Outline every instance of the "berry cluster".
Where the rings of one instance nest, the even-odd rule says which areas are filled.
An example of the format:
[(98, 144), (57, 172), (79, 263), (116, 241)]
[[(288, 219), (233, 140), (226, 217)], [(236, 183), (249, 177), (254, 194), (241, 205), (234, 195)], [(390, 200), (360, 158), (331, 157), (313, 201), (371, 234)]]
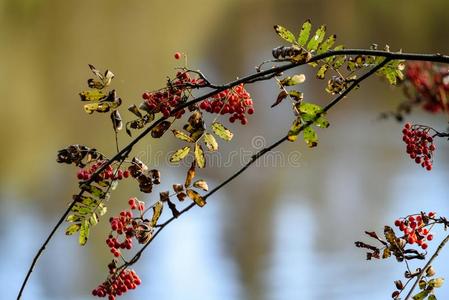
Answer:
[(232, 124), (235, 121), (239, 119), (242, 125), (246, 125), (248, 121), (245, 115), (246, 113), (250, 115), (254, 113), (253, 102), (250, 95), (246, 90), (242, 84), (237, 86), (237, 87), (223, 91), (215, 95), (210, 98), (205, 100), (200, 103), (200, 108), (210, 113), (231, 114), (229, 120)]
[(394, 224), (401, 231), (404, 233), (404, 239), (411, 245), (416, 244), (424, 250), (428, 248), (428, 245), (426, 241), (430, 241), (433, 240), (433, 236), (426, 227), (428, 223), (429, 219), (434, 218), (436, 213), (430, 212), (427, 214), (423, 213), (416, 215), (412, 215), (407, 218), (403, 219), (397, 219)]
[(115, 260), (109, 266), (110, 277), (91, 292), (93, 296), (104, 297), (108, 296), (108, 300), (114, 300), (116, 296), (121, 296), (129, 290), (135, 289), (139, 285), (141, 284), (141, 280), (134, 270), (125, 269), (121, 272), (117, 273)]
[[(130, 176), (130, 172), (127, 170), (124, 171), (120, 169), (114, 170), (112, 166), (110, 164), (106, 169), (99, 174), (98, 173), (98, 178), (95, 179), (98, 180), (109, 180), (107, 179), (116, 180), (121, 180)], [(77, 172), (77, 178), (80, 180), (88, 180), (91, 178), (92, 174), (96, 172), (106, 161), (102, 160), (95, 163), (90, 166), (84, 168), (80, 168)]]
[(403, 135), (403, 140), (407, 146), (406, 151), (409, 155), (417, 164), (421, 164), (422, 167), (429, 171), (432, 169), (432, 157), (435, 150), (435, 146), (433, 143), (433, 137), (429, 135), (430, 128), (425, 126), (417, 125), (411, 125), (410, 123), (406, 123), (402, 131)]
[[(165, 118), (172, 116), (171, 110), (186, 102), (189, 96), (189, 90), (193, 87), (199, 87), (204, 85), (204, 80), (200, 78), (196, 78), (191, 76), (187, 70), (182, 72), (178, 72), (175, 79), (169, 81), (166, 88), (153, 92), (147, 92), (143, 93), (142, 97), (144, 101), (141, 106), (141, 108), (150, 113), (162, 113)], [(185, 110), (183, 109), (172, 115), (180, 119), (185, 112)]]
[(449, 111), (449, 105), (446, 100), (448, 96), (449, 88), (449, 73), (448, 69), (432, 63), (430, 62), (408, 62), (406, 72), (406, 91), (409, 97), (414, 101), (419, 101), (425, 110), (434, 113), (445, 111)]
[[(116, 257), (119, 257), (121, 254), (119, 249), (125, 249), (129, 250), (133, 247), (132, 239), (136, 234), (136, 230), (138, 229), (139, 225), (138, 219), (133, 218), (133, 214), (132, 210), (136, 209), (140, 211), (141, 215), (144, 209), (145, 209), (144, 202), (140, 201), (135, 198), (130, 198), (128, 202), (130, 206), (131, 210), (125, 210), (121, 211), (119, 216), (110, 218), (110, 223), (112, 232), (106, 241), (106, 243), (110, 249), (111, 253)], [(115, 238), (113, 235), (114, 231), (116, 234)], [(123, 234), (124, 238), (120, 238)], [(119, 239), (123, 240), (120, 243)]]

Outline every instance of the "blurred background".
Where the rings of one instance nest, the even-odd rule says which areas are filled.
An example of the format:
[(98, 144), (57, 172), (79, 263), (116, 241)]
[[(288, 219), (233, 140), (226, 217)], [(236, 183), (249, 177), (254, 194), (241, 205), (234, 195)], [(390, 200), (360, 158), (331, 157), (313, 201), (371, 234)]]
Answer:
[[(173, 59), (173, 52), (180, 51), (188, 54), (190, 67), (201, 69), (214, 82), (223, 83), (253, 72), (256, 65), (271, 57), (271, 49), (282, 44), (271, 27), (279, 23), (295, 31), (309, 17), (315, 25), (326, 23), (329, 33), (337, 33), (339, 42), (351, 48), (367, 48), (372, 43), (389, 44), (392, 50), (448, 54), (449, 4), (446, 0), (389, 1), (385, 0), (297, 1), (266, 0), (184, 1), (79, 1), (0, 0), (0, 95), (1, 99), (0, 158), (0, 280), (3, 284), (2, 299), (14, 299), (36, 251), (77, 190), (76, 167), (56, 164), (56, 151), (76, 143), (94, 146), (106, 154), (114, 154), (113, 134), (108, 115), (85, 115), (77, 93), (86, 88), (85, 80), (91, 76), (87, 64), (93, 64), (101, 70), (108, 68), (117, 75), (112, 85), (123, 99), (122, 118), (131, 118), (124, 108), (133, 103), (140, 103), (141, 92), (161, 87), (179, 62)], [(392, 120), (376, 121), (381, 112), (394, 109), (403, 97), (400, 90), (392, 88), (377, 78), (372, 78), (329, 113), (330, 128), (318, 131), (321, 144), (311, 151), (301, 142), (284, 144), (274, 153), (282, 160), (262, 161), (210, 199), (203, 209), (195, 208), (166, 229), (134, 267), (144, 283), (121, 299), (315, 299), (388, 299), (394, 289), (393, 280), (401, 279), (405, 266), (392, 261), (366, 261), (364, 252), (355, 248), (353, 242), (364, 238), (363, 230), (382, 230), (384, 224), (391, 224), (395, 218), (416, 212), (434, 210), (443, 215), (449, 215), (447, 173), (449, 166), (448, 145), (440, 140), (432, 172), (425, 172), (406, 156), (401, 134), (401, 125)], [(79, 247), (75, 237), (67, 237), (59, 230), (38, 263), (22, 299), (85, 299), (106, 276), (106, 266), (111, 256), (104, 242), (107, 232), (105, 218), (93, 231), (87, 246)], [(234, 141), (220, 148), (224, 158), (232, 151), (253, 152), (283, 136), (293, 120), (288, 104), (269, 109), (278, 92), (273, 81), (248, 86), (255, 101), (256, 112), (245, 126), (224, 122), (236, 133)], [(108, 216), (124, 208), (130, 194), (151, 203), (157, 200), (159, 191), (184, 180), (186, 167), (176, 168), (154, 154), (175, 150), (178, 144), (171, 134), (159, 140), (146, 139), (135, 150), (148, 164), (162, 170), (162, 185), (150, 195), (140, 195), (134, 182), (123, 182), (113, 194), (109, 204)], [(232, 163), (200, 172), (212, 188), (242, 166), (241, 154)], [(311, 80), (302, 87), (307, 101), (324, 104), (331, 98), (323, 92), (325, 82)], [(408, 118), (444, 130), (447, 126), (447, 118), (417, 111)], [(436, 261), (435, 268), (442, 276), (449, 275), (449, 252), (447, 248)], [(449, 299), (449, 287), (444, 286), (437, 293), (440, 299)], [(433, 251), (444, 232), (435, 232), (436, 238), (428, 250)], [(124, 145), (130, 140), (123, 132), (119, 144)], [(313, 74), (306, 67), (301, 70), (312, 80)]]

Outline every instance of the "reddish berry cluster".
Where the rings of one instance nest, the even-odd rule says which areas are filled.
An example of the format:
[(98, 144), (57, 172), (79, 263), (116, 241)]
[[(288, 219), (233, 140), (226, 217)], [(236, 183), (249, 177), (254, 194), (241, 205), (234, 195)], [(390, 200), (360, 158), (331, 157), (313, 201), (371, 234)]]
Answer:
[(250, 95), (246, 90), (242, 84), (237, 86), (237, 87), (223, 91), (217, 94), (210, 98), (205, 100), (200, 103), (200, 108), (210, 113), (231, 114), (229, 120), (232, 124), (235, 121), (239, 119), (242, 125), (246, 125), (248, 121), (245, 115), (246, 113), (250, 115), (254, 113), (253, 102)]
[[(418, 100), (422, 105), (425, 110), (434, 113), (445, 111), (449, 111), (449, 105), (446, 100), (448, 96), (449, 88), (449, 70), (436, 64), (429, 62), (407, 62), (406, 77), (409, 89), (407, 95), (415, 101)], [(414, 93), (410, 93), (410, 89), (414, 90)]]
[(116, 274), (115, 263), (111, 263), (109, 267), (111, 275), (109, 279), (101, 284), (95, 289), (91, 292), (93, 296), (104, 297), (108, 296), (108, 300), (114, 300), (116, 296), (121, 296), (129, 290), (135, 289), (139, 285), (141, 284), (141, 280), (134, 270), (126, 269), (120, 273)]
[[(121, 254), (119, 249), (125, 249), (130, 250), (133, 245), (132, 241), (132, 237), (135, 236), (135, 232), (139, 225), (138, 221), (133, 218), (133, 214), (131, 210), (124, 210), (120, 212), (119, 217), (111, 217), (109, 221), (110, 221), (111, 229), (112, 233), (111, 233), (106, 241), (106, 243), (110, 249), (111, 253), (116, 257), (119, 257)], [(138, 209), (142, 213), (145, 207), (144, 203), (134, 198), (130, 198), (128, 202), (132, 210), (133, 209)], [(124, 235), (121, 242), (119, 241), (120, 235)], [(116, 237), (113, 236), (114, 231), (116, 233)]]
[[(153, 92), (147, 92), (143, 93), (142, 97), (144, 100), (142, 107), (145, 110), (151, 113), (162, 113), (165, 118), (171, 117), (172, 113), (170, 112), (181, 104), (185, 103), (188, 98), (189, 94), (186, 92), (193, 87), (204, 85), (204, 80), (199, 78), (195, 78), (190, 75), (188, 71), (184, 71), (176, 73), (176, 78), (168, 82), (167, 88)], [(181, 118), (185, 112), (184, 108), (173, 115), (177, 118)]]
[[(97, 180), (121, 180), (130, 176), (130, 172), (127, 170), (124, 171), (120, 169), (116, 170), (115, 171), (111, 165), (109, 165), (106, 169), (99, 174)], [(92, 174), (96, 172), (106, 161), (99, 161), (88, 167), (82, 168), (80, 168), (77, 172), (77, 178), (80, 180), (88, 180), (91, 178)]]
[(418, 164), (419, 164), (424, 168), (429, 171), (432, 169), (432, 157), (436, 147), (433, 143), (433, 137), (429, 135), (430, 128), (425, 126), (417, 125), (411, 125), (410, 123), (406, 123), (402, 131), (403, 135), (403, 141), (407, 144), (406, 151), (412, 159)]
[(408, 218), (402, 219), (397, 219), (394, 224), (404, 233), (404, 239), (411, 245), (416, 244), (424, 250), (428, 248), (428, 245), (426, 241), (430, 241), (433, 240), (433, 236), (426, 227), (429, 219), (434, 218), (436, 213), (430, 212), (427, 214), (423, 213), (416, 215), (409, 216)]

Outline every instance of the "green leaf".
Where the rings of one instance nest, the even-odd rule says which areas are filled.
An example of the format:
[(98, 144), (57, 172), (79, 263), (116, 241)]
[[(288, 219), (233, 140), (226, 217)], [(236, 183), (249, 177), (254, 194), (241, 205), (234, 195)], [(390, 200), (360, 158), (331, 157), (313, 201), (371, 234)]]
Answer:
[(314, 129), (313, 129), (309, 126), (304, 129), (303, 133), (304, 137), (303, 135), (304, 140), (308, 146), (309, 147), (311, 148), (317, 146), (318, 138), (318, 137)]
[(214, 152), (218, 150), (218, 144), (215, 138), (212, 134), (208, 133), (207, 132), (204, 136), (204, 141), (209, 151)]
[(89, 218), (89, 222), (91, 225), (95, 225), (98, 224), (98, 217), (96, 213), (93, 213), (91, 217)]
[(325, 113), (322, 113), (318, 119), (314, 122), (314, 125), (321, 128), (326, 128), (330, 125), (325, 115)]
[(199, 168), (204, 168), (206, 163), (206, 158), (205, 160), (204, 152), (201, 146), (197, 143), (196, 142), (194, 151), (195, 157), (196, 162)]
[(226, 141), (230, 141), (233, 137), (233, 133), (223, 125), (222, 124), (218, 122), (214, 122), (212, 125), (212, 129), (215, 134), (222, 139)]
[(86, 220), (82, 222), (79, 235), (79, 244), (82, 246), (84, 246), (86, 243), (88, 239), (89, 235), (89, 224), (88, 220)]
[(300, 46), (303, 47), (305, 46), (309, 38), (311, 30), (312, 25), (310, 19), (309, 19), (305, 21), (302, 26), (297, 41)]
[(90, 101), (97, 102), (106, 98), (108, 96), (104, 92), (100, 90), (94, 89), (95, 90), (84, 91), (78, 94), (80, 95), (81, 101)]
[(306, 78), (304, 74), (299, 74), (292, 76), (288, 76), (280, 81), (281, 85), (286, 86), (291, 86), (296, 85), (302, 83), (306, 80)]
[(299, 111), (302, 113), (308, 114), (314, 116), (317, 114), (322, 112), (322, 107), (316, 104), (311, 103), (307, 102), (303, 102), (298, 105), (296, 105)]
[(155, 227), (162, 213), (163, 209), (163, 205), (162, 201), (157, 201), (153, 207), (153, 214), (152, 218), (150, 222), (150, 226), (153, 227)]
[(206, 203), (206, 202), (202, 196), (198, 193), (195, 191), (191, 189), (187, 189), (186, 192), (188, 197), (195, 202), (198, 206), (203, 207)]
[[(94, 197), (102, 199), (106, 197), (108, 195), (104, 191), (97, 187), (92, 185), (82, 185), (81, 188), (82, 189), (87, 192), (94, 196)], [(85, 201), (95, 201), (91, 198), (88, 198), (91, 200), (87, 200), (88, 197), (82, 197), (82, 202), (85, 204), (84, 200)]]
[(169, 161), (172, 163), (178, 162), (185, 158), (187, 156), (190, 151), (190, 147), (188, 146), (186, 146), (182, 148), (177, 150), (170, 158)]
[(298, 102), (303, 100), (303, 93), (295, 90), (291, 90), (290, 92), (289, 90), (289, 94), (292, 99)]
[(104, 113), (116, 108), (120, 105), (119, 104), (114, 102), (98, 102), (94, 103), (84, 104), (84, 109), (86, 113), (91, 114), (94, 112)]
[(293, 123), (288, 133), (288, 140), (292, 142), (296, 141), (302, 127), (302, 124), (301, 119), (299, 116)]
[(67, 215), (66, 222), (79, 222), (81, 220), (81, 216), (77, 215), (69, 215), (68, 217)]
[(428, 296), (428, 300), (437, 300), (436, 296), (433, 294), (432, 294)]
[(208, 186), (206, 181), (201, 179), (196, 181), (193, 184), (194, 187), (199, 188), (205, 191), (208, 191)]
[(329, 65), (326, 63), (327, 64), (323, 64), (319, 69), (316, 76), (319, 79), (323, 79), (325, 78), (325, 74), (328, 70), (329, 69)]
[(283, 39), (288, 42), (293, 44), (294, 43), (296, 42), (295, 36), (290, 31), (283, 27), (279, 25), (275, 25), (274, 28), (277, 34)]
[(79, 231), (81, 227), (82, 226), (78, 223), (74, 224), (73, 224), (67, 227), (65, 233), (67, 235), (71, 235)]
[(321, 54), (327, 52), (334, 44), (336, 40), (336, 35), (334, 34), (330, 36), (319, 46), (317, 53), (317, 54)]
[(192, 138), (183, 132), (179, 130), (173, 129), (172, 131), (175, 137), (183, 141), (190, 142), (188, 143), (192, 143), (195, 141)]
[(424, 290), (419, 293), (413, 296), (412, 299), (417, 300), (423, 300), (429, 295), (430, 291), (428, 290)]
[(323, 25), (321, 25), (317, 30), (315, 33), (315, 34), (310, 40), (307, 45), (307, 50), (312, 51), (316, 51), (319, 45), (323, 40), (326, 32), (326, 27)]

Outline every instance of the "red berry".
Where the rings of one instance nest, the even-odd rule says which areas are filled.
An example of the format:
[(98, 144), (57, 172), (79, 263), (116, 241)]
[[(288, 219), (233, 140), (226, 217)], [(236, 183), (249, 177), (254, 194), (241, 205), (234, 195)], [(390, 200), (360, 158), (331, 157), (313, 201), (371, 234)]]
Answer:
[(422, 243), (421, 248), (424, 250), (428, 248), (428, 244), (426, 243)]
[(181, 58), (181, 53), (180, 52), (176, 52), (174, 55), (174, 58), (178, 60)]
[(429, 241), (433, 240), (433, 236), (434, 235), (430, 234), (428, 235), (427, 236), (427, 240)]
[(394, 224), (395, 224), (396, 227), (398, 227), (403, 223), (399, 220), (395, 220)]

